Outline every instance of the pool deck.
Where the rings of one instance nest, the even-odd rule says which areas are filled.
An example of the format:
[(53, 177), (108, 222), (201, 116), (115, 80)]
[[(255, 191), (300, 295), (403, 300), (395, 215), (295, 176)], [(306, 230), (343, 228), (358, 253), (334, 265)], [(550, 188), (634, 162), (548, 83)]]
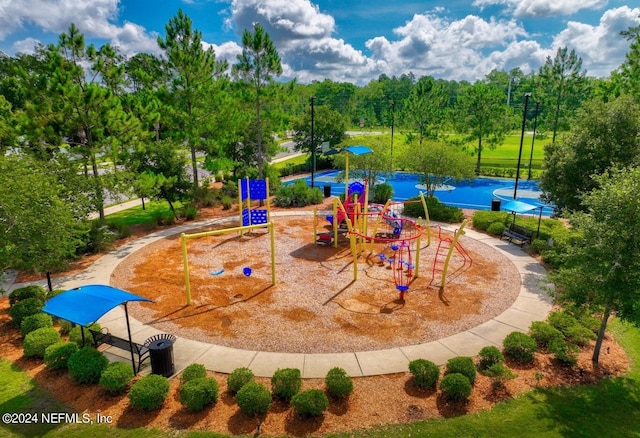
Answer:
[[(380, 375), (407, 372), (409, 362), (420, 357), (441, 365), (456, 356), (475, 356), (483, 347), (492, 345), (500, 347), (505, 336), (514, 331), (526, 332), (533, 321), (545, 320), (552, 306), (552, 300), (546, 291), (553, 286), (548, 282), (545, 269), (535, 260), (515, 245), (472, 230), (466, 230), (466, 237), (474, 239), (500, 251), (517, 269), (520, 275), (520, 293), (511, 306), (501, 314), (477, 326), (451, 336), (427, 343), (373, 351), (361, 351), (321, 354), (301, 354), (246, 350), (221, 346), (179, 337), (174, 344), (175, 376), (192, 363), (202, 363), (208, 370), (230, 374), (235, 368), (244, 367), (251, 369), (256, 376), (271, 377), (278, 368), (299, 368), (304, 378), (324, 378), (329, 369), (341, 366), (351, 377)], [(66, 290), (89, 284), (109, 284), (112, 271), (130, 254), (160, 239), (196, 228), (229, 220), (229, 217), (191, 223), (156, 232), (140, 238), (104, 255), (87, 269), (74, 275), (54, 280), (53, 288)], [(117, 336), (127, 337), (124, 309), (120, 306), (103, 315), (98, 322)], [(130, 317), (132, 340), (142, 344), (148, 338), (162, 332)], [(111, 361), (130, 361), (129, 352), (110, 347), (103, 350)], [(27, 284), (14, 283), (15, 276), (8, 275), (0, 285), (7, 292)], [(271, 216), (300, 215), (314, 213), (297, 211), (293, 212), (274, 212)], [(151, 372), (148, 360), (141, 373), (146, 374)], [(42, 280), (34, 283), (46, 287), (46, 280)], [(454, 226), (443, 225), (443, 228), (453, 230)]]

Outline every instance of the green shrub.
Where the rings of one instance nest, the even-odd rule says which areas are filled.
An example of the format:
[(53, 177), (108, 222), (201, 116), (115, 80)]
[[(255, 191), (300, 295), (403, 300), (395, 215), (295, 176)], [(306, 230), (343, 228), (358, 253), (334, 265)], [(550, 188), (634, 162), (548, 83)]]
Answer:
[(50, 315), (41, 312), (36, 314), (25, 317), (22, 321), (20, 326), (21, 334), (24, 337), (29, 333), (37, 329), (42, 328), (53, 327), (53, 321)]
[(46, 300), (47, 296), (45, 289), (40, 286), (36, 285), (31, 285), (16, 289), (9, 294), (9, 305), (12, 306), (18, 302), (28, 298), (36, 298), (43, 302)]
[(494, 223), (499, 222), (506, 225), (507, 220), (509, 217), (509, 213), (505, 212), (490, 211), (486, 211), (478, 210), (473, 214), (472, 221), (473, 226), (476, 230), (483, 231), (487, 231), (490, 225)]
[(55, 322), (55, 323), (59, 328), (59, 332), (63, 335), (68, 335), (73, 327), (73, 323), (67, 320), (57, 318)]
[(66, 291), (65, 289), (54, 289), (46, 294), (46, 301), (47, 301), (62, 293)]
[(547, 348), (550, 342), (556, 339), (564, 339), (564, 334), (554, 327), (547, 323), (542, 321), (534, 321), (531, 325), (529, 331), (530, 331), (530, 335), (537, 343), (540, 348)]
[(45, 353), (46, 348), (60, 341), (61, 337), (58, 331), (51, 327), (43, 327), (35, 330), (27, 334), (24, 339), (23, 346), (23, 353), (25, 357), (38, 357), (43, 358)]
[(29, 316), (41, 313), (43, 306), (43, 301), (38, 298), (26, 298), (16, 302), (9, 310), (9, 313), (12, 319), (13, 324), (16, 328), (20, 328), (23, 319)]
[(529, 244), (529, 248), (533, 253), (537, 254), (541, 254), (545, 251), (549, 249), (550, 247), (548, 244), (547, 240), (541, 239), (533, 239), (530, 245)]
[(225, 195), (221, 198), (221, 202), (223, 207), (223, 210), (230, 210), (233, 205), (233, 198), (230, 197)]
[(96, 219), (90, 222), (89, 230), (87, 232), (86, 239), (83, 247), (78, 249), (78, 253), (87, 253), (96, 254), (111, 249), (116, 239), (116, 234), (107, 224)]
[(503, 223), (499, 222), (494, 222), (486, 230), (489, 234), (497, 236), (502, 235), (503, 231), (505, 231), (506, 227)]
[(130, 363), (120, 362), (114, 362), (107, 365), (107, 366), (102, 373), (99, 381), (99, 385), (111, 394), (119, 394), (125, 391), (129, 383), (134, 377), (134, 372)]
[(58, 342), (47, 347), (44, 354), (44, 362), (46, 367), (50, 369), (56, 369), (67, 368), (68, 360), (72, 354), (73, 354), (79, 349), (76, 343), (64, 341), (62, 342)]
[(571, 327), (567, 330), (566, 337), (568, 341), (582, 347), (587, 346), (589, 342), (596, 339), (596, 334), (592, 331), (585, 327), (580, 324)]
[(318, 187), (311, 188), (307, 186), (304, 180), (296, 180), (293, 184), (281, 186), (276, 195), (274, 202), (276, 206), (283, 207), (301, 207), (309, 205), (322, 203), (324, 199), (323, 194)]
[(176, 217), (175, 216), (174, 212), (173, 212), (169, 210), (167, 211), (160, 211), (156, 213), (154, 217), (158, 225), (163, 226), (170, 226), (175, 224)]
[(535, 352), (537, 352), (537, 346), (536, 342), (532, 337), (520, 332), (512, 332), (503, 339), (504, 354), (518, 362), (524, 364), (533, 362)]
[(504, 355), (497, 347), (493, 346), (486, 346), (481, 349), (479, 353), (479, 361), (478, 368), (481, 370), (486, 370), (492, 366), (496, 364), (502, 363), (504, 360)]
[(236, 396), (238, 407), (249, 416), (264, 414), (266, 414), (270, 408), (272, 399), (271, 394), (265, 385), (252, 381), (243, 386), (237, 393)]
[(517, 376), (507, 367), (502, 363), (495, 363), (484, 371), (484, 374), (492, 378), (494, 388), (502, 387), (506, 381), (513, 379)]
[(234, 370), (232, 372), (227, 378), (227, 391), (232, 394), (236, 394), (244, 385), (254, 380), (254, 374), (250, 369), (245, 367), (241, 367)]
[(84, 346), (94, 346), (94, 339), (92, 334), (89, 330), (93, 330), (99, 333), (102, 329), (99, 323), (94, 323), (84, 328), (84, 345), (82, 339), (82, 327), (77, 325), (71, 328), (69, 332), (69, 341), (75, 342), (81, 349)]
[(196, 207), (193, 205), (187, 205), (185, 208), (184, 215), (186, 220), (189, 221), (196, 219), (198, 211)]
[(548, 323), (560, 331), (566, 336), (568, 331), (573, 327), (580, 325), (579, 321), (567, 312), (561, 311), (554, 311), (549, 314), (547, 319)]
[(467, 377), (470, 383), (474, 384), (477, 373), (476, 367), (474, 363), (473, 358), (469, 357), (460, 356), (449, 359), (446, 364), (445, 375), (450, 374), (461, 374)]
[(300, 390), (302, 383), (301, 373), (299, 369), (291, 368), (286, 368), (282, 369), (277, 369), (271, 379), (271, 389), (274, 396), (284, 400), (289, 400)]
[(445, 396), (451, 400), (460, 401), (468, 399), (472, 392), (472, 386), (469, 380), (465, 375), (458, 373), (452, 373), (444, 376), (440, 384), (440, 389)]
[(595, 334), (597, 334), (600, 328), (601, 323), (600, 319), (591, 315), (588, 311), (581, 307), (567, 307), (566, 311), (576, 319), (583, 326), (590, 330)]
[(425, 359), (417, 359), (409, 362), (409, 370), (413, 376), (417, 385), (422, 388), (433, 388), (436, 386), (440, 373), (439, 367), (434, 363)]
[(348, 396), (353, 390), (354, 386), (351, 378), (343, 368), (335, 367), (328, 371), (325, 377), (325, 383), (326, 389), (329, 395), (336, 398), (343, 398)]
[(384, 183), (382, 184), (376, 184), (373, 188), (373, 203), (384, 204), (389, 200), (392, 199), (394, 193), (393, 188), (390, 184)]
[(168, 395), (170, 387), (169, 380), (161, 375), (151, 374), (141, 378), (133, 384), (129, 392), (129, 399), (132, 406), (136, 408), (147, 410), (153, 410), (158, 409), (162, 406)]
[[(460, 208), (448, 206), (442, 203), (435, 197), (427, 197), (425, 199), (430, 220), (451, 223), (458, 223), (464, 221), (464, 214)], [(420, 202), (416, 203), (405, 203), (403, 212), (406, 216), (415, 217), (424, 217), (425, 215), (422, 204)], [(420, 197), (409, 198), (409, 201), (413, 201), (420, 200)]]
[(102, 373), (109, 363), (104, 354), (91, 347), (83, 347), (69, 357), (67, 365), (70, 375), (76, 383), (83, 384), (89, 384), (98, 383)]
[(191, 411), (201, 411), (205, 406), (217, 403), (219, 395), (219, 389), (217, 381), (211, 377), (202, 377), (189, 380), (181, 385), (179, 393), (180, 403)]
[(182, 384), (194, 379), (202, 378), (207, 377), (207, 371), (203, 364), (194, 363), (187, 366), (183, 371), (180, 379)]
[(321, 415), (326, 411), (329, 405), (328, 399), (324, 392), (318, 389), (310, 389), (298, 393), (293, 396), (291, 400), (291, 404), (296, 414), (302, 416), (308, 416), (313, 417)]
[(577, 364), (577, 358), (580, 350), (578, 346), (562, 339), (555, 339), (550, 342), (548, 347), (549, 351), (553, 353), (555, 358), (561, 362), (569, 365), (573, 365)]

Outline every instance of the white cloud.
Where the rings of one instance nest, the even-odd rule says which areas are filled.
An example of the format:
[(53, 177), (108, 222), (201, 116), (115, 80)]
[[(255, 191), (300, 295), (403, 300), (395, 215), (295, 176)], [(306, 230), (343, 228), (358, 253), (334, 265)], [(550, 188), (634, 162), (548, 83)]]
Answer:
[(601, 9), (607, 5), (607, 0), (505, 0), (474, 0), (473, 6), (483, 8), (487, 6), (500, 5), (504, 5), (509, 13), (512, 13), (516, 18), (533, 17), (546, 17), (562, 15), (571, 15), (583, 9)]
[(640, 8), (631, 9), (627, 5), (619, 8), (608, 10), (602, 16), (598, 25), (594, 26), (582, 23), (570, 21), (565, 29), (556, 36), (553, 42), (553, 50), (562, 47), (574, 48), (576, 52), (583, 60), (583, 67), (587, 68), (589, 76), (607, 76), (611, 71), (619, 66), (629, 48), (629, 41), (620, 35), (620, 31), (625, 30), (630, 27), (640, 25)]
[(147, 33), (144, 27), (127, 21), (121, 27), (113, 23), (117, 20), (119, 0), (32, 0), (28, 1), (0, 0), (0, 41), (15, 32), (30, 26), (35, 25), (43, 31), (59, 34), (68, 30), (69, 25), (73, 22), (87, 38), (105, 39), (116, 45), (126, 54), (143, 51), (152, 52), (157, 52), (156, 35)]
[(41, 41), (33, 38), (26, 38), (26, 39), (14, 42), (12, 48), (16, 53), (20, 53), (31, 54), (35, 53), (35, 47), (41, 44)]

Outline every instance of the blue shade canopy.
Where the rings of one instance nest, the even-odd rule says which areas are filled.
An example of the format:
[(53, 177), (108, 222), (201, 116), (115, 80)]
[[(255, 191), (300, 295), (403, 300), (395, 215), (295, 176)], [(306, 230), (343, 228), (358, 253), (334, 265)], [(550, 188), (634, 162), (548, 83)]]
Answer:
[(86, 326), (96, 321), (106, 313), (118, 305), (123, 304), (129, 301), (144, 301), (151, 302), (151, 300), (141, 297), (120, 289), (105, 285), (96, 284), (83, 286), (65, 291), (47, 301), (43, 309), (44, 312), (82, 326)]
[(328, 155), (332, 155), (337, 154), (343, 152), (348, 152), (354, 155), (362, 155), (374, 152), (369, 148), (365, 146), (349, 146), (342, 149), (331, 149), (323, 154)]
[(519, 214), (526, 213), (539, 207), (532, 205), (521, 201), (513, 200), (501, 206), (503, 210), (510, 211)]

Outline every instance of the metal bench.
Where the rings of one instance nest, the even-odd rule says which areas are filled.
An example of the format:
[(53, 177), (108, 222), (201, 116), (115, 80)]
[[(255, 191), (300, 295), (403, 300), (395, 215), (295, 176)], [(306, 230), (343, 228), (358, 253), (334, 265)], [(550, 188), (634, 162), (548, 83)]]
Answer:
[(512, 223), (508, 229), (502, 232), (501, 236), (501, 240), (506, 238), (510, 243), (517, 243), (521, 248), (526, 244), (530, 244), (533, 237), (534, 232), (528, 228)]
[(136, 374), (139, 372), (144, 361), (148, 359), (150, 356), (149, 348), (147, 346), (133, 342), (129, 342), (129, 340), (113, 335), (105, 327), (101, 331), (89, 330), (93, 338), (93, 343), (95, 348), (102, 344), (106, 344), (130, 352), (138, 357), (137, 368), (134, 364), (134, 373)]

